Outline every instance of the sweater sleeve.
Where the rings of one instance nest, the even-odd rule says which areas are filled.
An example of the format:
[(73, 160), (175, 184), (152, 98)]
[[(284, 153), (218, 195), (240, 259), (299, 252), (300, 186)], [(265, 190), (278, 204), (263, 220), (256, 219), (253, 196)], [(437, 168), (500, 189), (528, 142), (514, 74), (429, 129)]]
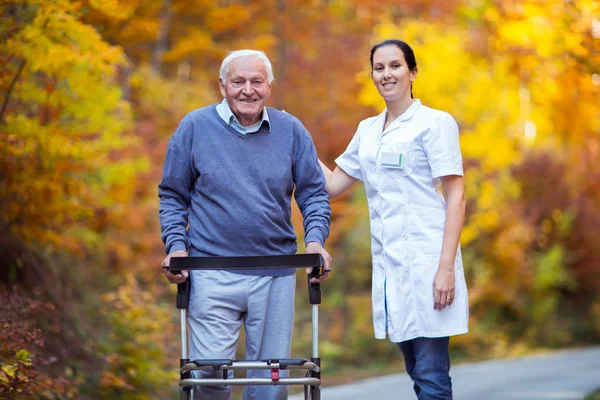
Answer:
[(158, 193), (160, 200), (159, 213), (161, 229), (161, 237), (165, 246), (166, 253), (168, 254), (176, 250), (187, 250), (190, 246), (187, 230), (192, 187), (195, 179), (192, 166), (193, 124), (189, 119), (184, 118), (170, 140), (165, 159), (162, 179), (158, 186)]
[(299, 121), (294, 120), (294, 129), (293, 176), (295, 187), (294, 196), (302, 214), (305, 237), (305, 243), (317, 242), (324, 246), (326, 240), (329, 235), (331, 210), (328, 196), (325, 186), (325, 180), (319, 164), (315, 146), (309, 133)]

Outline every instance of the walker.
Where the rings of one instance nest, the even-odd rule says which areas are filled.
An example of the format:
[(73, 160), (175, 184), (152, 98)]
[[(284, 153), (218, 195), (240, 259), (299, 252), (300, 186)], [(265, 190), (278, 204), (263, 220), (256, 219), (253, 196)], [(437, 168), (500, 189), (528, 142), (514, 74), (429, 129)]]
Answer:
[[(309, 300), (312, 305), (312, 356), (310, 360), (304, 359), (236, 360), (223, 359), (189, 360), (188, 356), (187, 333), (187, 309), (189, 304), (190, 286), (190, 278), (177, 286), (176, 305), (180, 309), (181, 343), (182, 354), (180, 361), (180, 395), (182, 400), (194, 400), (194, 386), (244, 385), (304, 385), (304, 400), (320, 400), (321, 373), (320, 360), (318, 353), (318, 306), (321, 302), (320, 283), (310, 283), (311, 278), (320, 276), (320, 270), (323, 265), (323, 257), (319, 254), (296, 254), (298, 255), (278, 256), (224, 257), (171, 257), (169, 269), (171, 273), (178, 274), (182, 270), (207, 269), (246, 269), (258, 266), (264, 269), (287, 268), (304, 268), (313, 267), (308, 277)], [(271, 369), (271, 378), (228, 378), (227, 370), (255, 370), (258, 369)], [(206, 370), (223, 371), (222, 378), (193, 378), (192, 372), (196, 370)], [(280, 377), (280, 370), (302, 369), (307, 371), (304, 378)]]

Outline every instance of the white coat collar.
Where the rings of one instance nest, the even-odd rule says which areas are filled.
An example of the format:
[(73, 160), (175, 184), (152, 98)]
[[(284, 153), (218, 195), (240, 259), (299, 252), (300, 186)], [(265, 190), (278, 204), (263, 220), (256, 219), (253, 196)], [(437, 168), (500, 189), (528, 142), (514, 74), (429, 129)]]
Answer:
[[(395, 129), (399, 128), (399, 124), (412, 118), (414, 114), (421, 104), (420, 99), (415, 99), (414, 101), (402, 114), (389, 124), (385, 131), (381, 135), (385, 135), (391, 131), (395, 130)], [(387, 109), (386, 107), (380, 115), (380, 120), (381, 131), (385, 122), (386, 117), (387, 113)]]

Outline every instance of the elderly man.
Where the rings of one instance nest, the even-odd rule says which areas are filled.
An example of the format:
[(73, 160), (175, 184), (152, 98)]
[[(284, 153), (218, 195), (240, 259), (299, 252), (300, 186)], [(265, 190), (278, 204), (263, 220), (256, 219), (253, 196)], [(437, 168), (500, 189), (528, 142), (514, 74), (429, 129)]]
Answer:
[[(325, 260), (324, 269), (329, 272), (331, 259), (323, 246), (329, 233), (330, 207), (323, 177), (311, 136), (298, 119), (289, 114), (264, 106), (270, 94), (273, 77), (271, 63), (263, 52), (252, 50), (240, 50), (231, 53), (223, 60), (220, 73), (220, 90), (224, 100), (220, 103), (195, 110), (184, 117), (169, 143), (162, 178), (159, 187), (161, 232), (168, 256), (161, 263), (165, 267), (173, 257), (200, 256), (259, 256), (296, 254), (297, 248), (296, 237), (291, 220), (291, 199), (293, 193), (304, 220), (306, 253), (321, 253)], [(294, 269), (269, 270), (257, 265), (253, 269), (230, 271), (191, 271), (191, 294), (188, 319), (190, 330), (190, 359), (234, 359), (242, 321), (246, 332), (246, 360), (263, 360), (273, 358), (289, 358), (293, 326), (295, 275)], [(249, 386), (244, 389), (244, 399), (287, 399), (287, 386)], [(196, 398), (216, 400), (231, 398), (231, 388), (226, 386), (196, 388)], [(163, 270), (170, 283), (182, 283), (188, 276), (188, 271), (175, 275)], [(269, 370), (247, 372), (252, 377), (269, 377)]]

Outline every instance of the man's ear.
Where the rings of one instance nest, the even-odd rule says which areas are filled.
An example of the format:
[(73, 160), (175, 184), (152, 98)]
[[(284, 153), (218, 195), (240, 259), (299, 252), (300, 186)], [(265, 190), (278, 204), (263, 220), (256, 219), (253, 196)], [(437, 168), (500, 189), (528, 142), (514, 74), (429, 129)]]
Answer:
[(225, 81), (224, 83), (220, 77), (219, 79), (219, 85), (220, 91), (223, 97), (225, 98), (226, 96), (225, 85)]

